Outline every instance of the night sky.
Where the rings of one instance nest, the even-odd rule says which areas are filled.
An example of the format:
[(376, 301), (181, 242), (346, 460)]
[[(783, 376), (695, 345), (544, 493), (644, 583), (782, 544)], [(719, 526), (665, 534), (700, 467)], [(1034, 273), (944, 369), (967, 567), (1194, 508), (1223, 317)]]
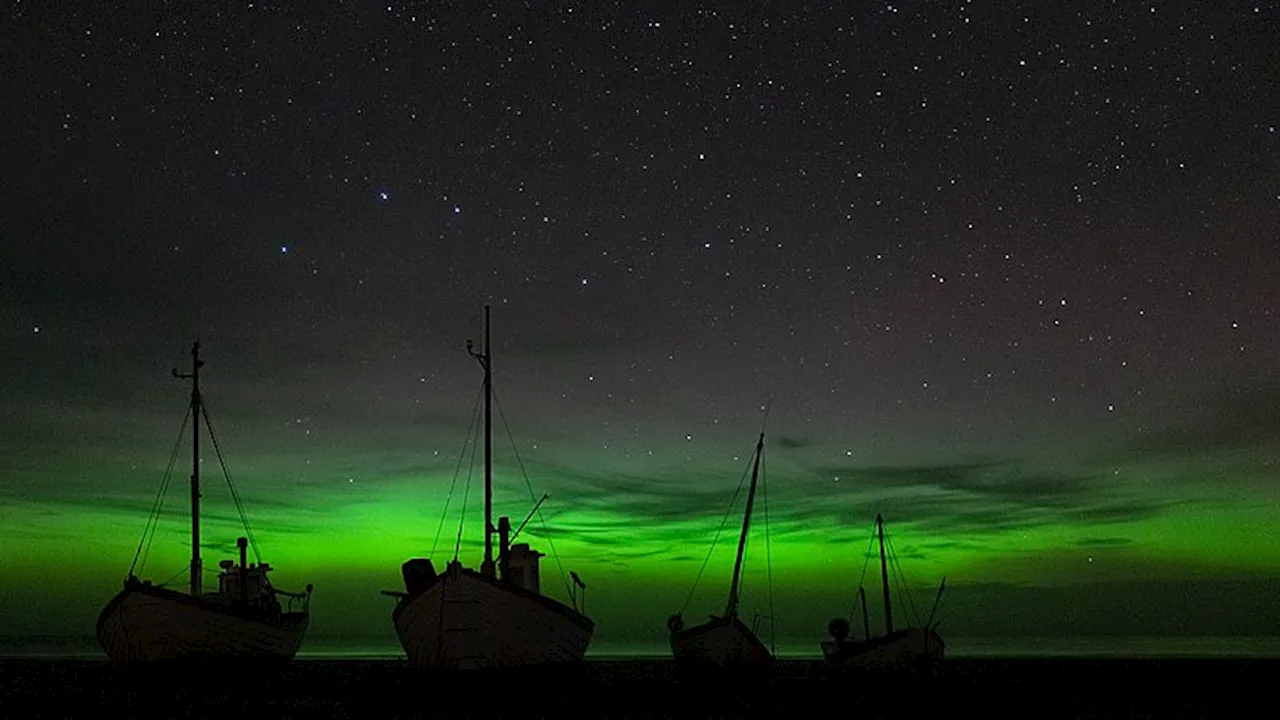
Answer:
[[(777, 636), (816, 646), (828, 619), (851, 608), (876, 512), (883, 512), (917, 606), (926, 615), (943, 576), (942, 635), (1276, 635), (1280, 552), (1280, 8), (1264, 2), (538, 3), (65, 3), (8, 2), (0, 26), (0, 522), (0, 634), (85, 635), (127, 572), (183, 421), (192, 341), (201, 341), (207, 411), (278, 587), (314, 585), (312, 636), (370, 636), (395, 644), (386, 589), (401, 589), (399, 563), (421, 554), (448, 561), (465, 500), (464, 562), (477, 563), (482, 489), (465, 442), (483, 377), (465, 342), (482, 339), (483, 305), (492, 308), (497, 509), (518, 524), (543, 492), (551, 496), (521, 536), (543, 552), (544, 589), (562, 599), (569, 569), (583, 577), (598, 644), (662, 642), (667, 615), (682, 608), (728, 508), (730, 517), (685, 616), (723, 611), (742, 503), (729, 507), (763, 427), (766, 468), (743, 592), (745, 616), (773, 614)], [(143, 577), (184, 583), (188, 451), (181, 451)], [(239, 526), (211, 445), (205, 444), (206, 569), (232, 555)]]

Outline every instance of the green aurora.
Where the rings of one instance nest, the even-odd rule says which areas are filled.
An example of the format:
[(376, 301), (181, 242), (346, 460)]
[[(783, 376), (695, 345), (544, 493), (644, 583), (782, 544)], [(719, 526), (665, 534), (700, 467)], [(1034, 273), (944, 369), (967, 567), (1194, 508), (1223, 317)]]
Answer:
[[(950, 636), (1087, 635), (1269, 635), (1278, 617), (1268, 594), (1280, 586), (1275, 429), (1264, 410), (1280, 407), (1274, 394), (1238, 395), (1134, 441), (1079, 431), (1079, 443), (1022, 443), (1043, 450), (1014, 455), (1009, 438), (978, 440), (956, 433), (957, 442), (888, 443), (893, 427), (875, 433), (793, 432), (810, 424), (776, 398), (769, 407), (682, 424), (662, 417), (680, 402), (655, 403), (648, 413), (576, 419), (529, 387), (507, 399), (499, 374), (495, 443), (495, 509), (519, 524), (543, 492), (550, 496), (520, 537), (545, 553), (543, 589), (564, 600), (569, 569), (587, 581), (586, 607), (597, 623), (596, 647), (659, 645), (670, 612), (718, 613), (725, 600), (743, 500), (729, 506), (746, 472), (755, 435), (764, 421), (767, 436), (762, 495), (749, 545), (743, 597), (746, 615), (774, 618), (764, 634), (799, 647), (817, 642), (829, 617), (849, 614), (865, 566), (874, 628), (879, 625), (878, 567), (865, 556), (875, 514), (883, 511), (911, 597), (898, 596), (900, 618), (909, 606), (927, 617), (939, 580), (948, 579), (937, 616)], [(303, 386), (278, 378), (229, 379), (215, 347), (207, 350), (205, 396), (217, 437), (277, 586), (295, 590), (314, 582), (312, 642), (394, 642), (384, 589), (400, 589), (399, 564), (412, 556), (431, 556), (439, 568), (451, 557), (461, 522), (459, 558), (477, 562), (483, 487), (479, 451), (464, 443), (479, 376), (455, 362), (427, 388), (385, 403), (396, 410), (378, 413), (377, 394), (320, 395), (308, 405)], [(4, 618), (19, 635), (85, 635), (129, 568), (182, 422), (185, 385), (160, 373), (138, 372), (125, 384), (35, 404), (20, 423), (10, 419), (0, 510), (4, 517)], [(182, 585), (187, 561), (189, 444), (180, 444), (159, 525), (140, 575)], [(240, 527), (211, 443), (205, 442), (203, 543), (206, 571), (233, 553)], [(557, 372), (519, 355), (506, 361), (511, 376), (547, 374)], [(307, 412), (271, 412), (272, 400)]]
[[(760, 430), (766, 431), (765, 488), (749, 545), (742, 611), (789, 651), (815, 653), (830, 618), (851, 613), (860, 579), (868, 586), (872, 630), (880, 625), (877, 562), (865, 556), (876, 513), (883, 513), (910, 593), (895, 592), (895, 616), (928, 615), (943, 577), (938, 629), (958, 655), (982, 638), (1261, 638), (1280, 655), (1280, 168), (1277, 3), (993, 3), (497, 3), (478, 13), (473, 3), (149, 3), (124, 13), (112, 2), (6, 3), (0, 99), (0, 650), (40, 636), (85, 638), (129, 571), (183, 422), (191, 341), (201, 341), (207, 409), (274, 583), (288, 591), (315, 584), (308, 649), (397, 646), (386, 590), (402, 589), (401, 564), (413, 556), (448, 562), (463, 523), (459, 559), (478, 563), (482, 498), (479, 456), (465, 446), (482, 375), (465, 348), (493, 306), (496, 508), (518, 525), (543, 494), (550, 496), (520, 536), (543, 553), (542, 588), (564, 600), (568, 571), (584, 579), (595, 653), (665, 646), (667, 616), (684, 608), (687, 620), (724, 610), (743, 498), (730, 508)], [(187, 560), (189, 450), (180, 445), (142, 577), (182, 584)], [(231, 556), (241, 529), (212, 444), (203, 445), (205, 568)]]

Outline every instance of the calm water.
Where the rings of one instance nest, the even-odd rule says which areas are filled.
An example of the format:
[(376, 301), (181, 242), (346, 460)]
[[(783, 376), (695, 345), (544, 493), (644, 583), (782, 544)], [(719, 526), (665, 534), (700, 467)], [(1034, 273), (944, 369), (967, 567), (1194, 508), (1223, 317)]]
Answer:
[[(1070, 657), (1126, 658), (1280, 658), (1280, 636), (1260, 637), (1039, 637), (970, 638), (945, 636), (949, 658), (1039, 658)], [(308, 638), (299, 654), (299, 659), (360, 659), (373, 660), (402, 658), (403, 654), (394, 637), (346, 638), (317, 636)], [(93, 637), (0, 637), (0, 657), (30, 657), (95, 659), (105, 657)], [(669, 658), (670, 652), (665, 642), (635, 643), (602, 642), (594, 642), (588, 650), (587, 659)], [(789, 639), (776, 644), (775, 651), (780, 658), (808, 659), (820, 657), (817, 639)]]

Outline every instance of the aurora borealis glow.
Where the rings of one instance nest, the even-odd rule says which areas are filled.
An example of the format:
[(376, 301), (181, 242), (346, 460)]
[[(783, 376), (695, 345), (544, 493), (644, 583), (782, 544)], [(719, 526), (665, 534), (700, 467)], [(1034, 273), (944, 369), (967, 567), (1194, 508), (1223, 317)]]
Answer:
[[(766, 549), (771, 560), (776, 634), (816, 644), (830, 616), (848, 613), (876, 512), (882, 512), (924, 615), (943, 576), (943, 636), (1279, 635), (1280, 507), (1280, 139), (1274, 57), (1280, 23), (1274, 7), (1080, 5), (1000, 11), (906, 3), (837, 11), (755, 3), (737, 12), (691, 4), (440, 7), (409, 5), (294, 11), (273, 5), (116, 13), (91, 3), (6, 7), (3, 34), (16, 65), (4, 74), (0, 264), (4, 414), (0, 418), (0, 635), (84, 635), (127, 571), (183, 418), (190, 342), (200, 336), (208, 411), (277, 586), (315, 585), (312, 637), (393, 637), (384, 589), (400, 589), (399, 563), (432, 550), (438, 567), (450, 555), (465, 494), (464, 561), (476, 562), (482, 497), (479, 462), (467, 487), (466, 462), (440, 525), (482, 379), (464, 344), (481, 338), (482, 305), (493, 304), (496, 506), (518, 524), (543, 492), (551, 496), (521, 536), (545, 553), (543, 586), (563, 599), (560, 569), (581, 574), (600, 645), (661, 642), (667, 616), (682, 606), (765, 424), (768, 529), (758, 513), (744, 589), (744, 614), (767, 614)], [(187, 456), (180, 453), (145, 577), (184, 578)], [(238, 525), (210, 446), (204, 455), (206, 568), (232, 556)], [(723, 610), (739, 514), (732, 514), (687, 615)]]

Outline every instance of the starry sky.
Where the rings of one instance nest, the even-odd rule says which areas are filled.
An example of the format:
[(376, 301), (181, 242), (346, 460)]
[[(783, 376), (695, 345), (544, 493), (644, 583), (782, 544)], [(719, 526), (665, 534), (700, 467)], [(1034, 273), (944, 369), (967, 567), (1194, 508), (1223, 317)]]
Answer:
[[(943, 635), (1275, 635), (1280, 574), (1280, 370), (1280, 9), (1268, 2), (779, 3), (757, 2), (192, 3), (9, 2), (3, 10), (0, 130), (0, 520), (0, 634), (85, 634), (128, 570), (183, 422), (192, 341), (202, 343), (204, 395), (220, 447), (279, 587), (315, 586), (313, 636), (394, 638), (385, 589), (400, 589), (399, 563), (418, 555), (449, 559), (462, 521), (462, 560), (477, 560), (482, 486), (467, 439), (483, 378), (465, 343), (483, 338), (483, 306), (492, 305), (497, 510), (519, 524), (542, 494), (550, 496), (520, 537), (544, 552), (544, 589), (562, 599), (569, 569), (585, 579), (598, 643), (662, 642), (669, 612), (695, 617), (723, 610), (749, 462), (758, 432), (766, 432), (763, 484), (748, 552), (743, 613), (774, 618), (773, 635), (815, 644), (830, 617), (850, 612), (876, 512), (884, 513), (910, 594), (926, 616), (941, 578)], [(188, 455), (181, 450), (143, 576), (184, 578)], [(211, 445), (205, 444), (206, 568), (231, 555), (239, 526)]]

